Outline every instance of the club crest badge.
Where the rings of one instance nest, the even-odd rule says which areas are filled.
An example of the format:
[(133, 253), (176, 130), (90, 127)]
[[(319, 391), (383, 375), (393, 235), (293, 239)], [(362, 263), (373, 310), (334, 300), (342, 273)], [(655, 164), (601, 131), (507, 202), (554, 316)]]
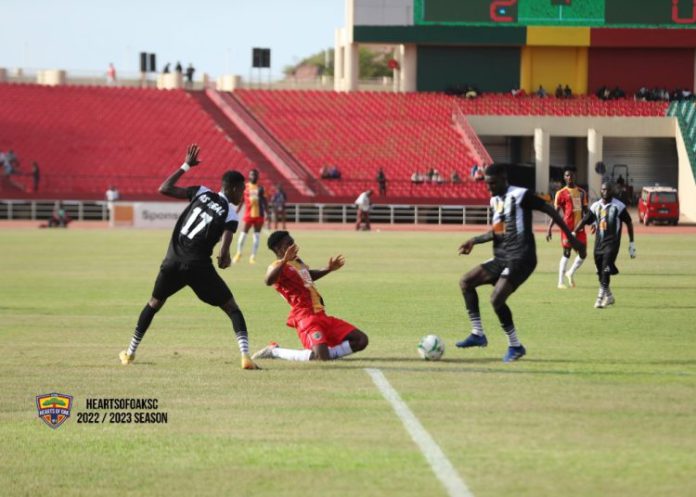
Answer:
[(43, 420), (49, 427), (55, 429), (62, 425), (69, 417), (73, 404), (73, 397), (69, 395), (57, 393), (50, 393), (36, 396), (36, 402), (39, 418)]

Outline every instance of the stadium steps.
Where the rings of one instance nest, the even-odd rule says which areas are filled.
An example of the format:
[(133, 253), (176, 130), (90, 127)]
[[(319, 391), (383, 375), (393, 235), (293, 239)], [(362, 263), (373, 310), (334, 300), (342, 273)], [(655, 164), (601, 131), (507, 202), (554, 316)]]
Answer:
[(207, 94), (213, 102), (225, 115), (229, 120), (233, 121), (238, 128), (244, 132), (246, 136), (293, 186), (304, 195), (310, 197), (329, 194), (304, 168), (297, 160), (273, 134), (269, 132), (243, 104), (230, 93), (207, 90)]
[[(363, 92), (342, 93), (313, 91), (298, 91), (236, 90), (234, 94), (269, 132), (276, 136), (297, 159), (337, 198), (355, 198), (359, 192), (369, 188), (376, 189), (376, 175), (378, 168), (383, 168), (388, 179), (388, 191), (390, 202), (395, 198), (414, 199), (422, 203), (481, 202), (487, 199), (486, 187), (470, 180), (470, 171), (477, 158), (455, 130), (452, 121), (453, 98), (442, 94), (395, 94)], [(441, 184), (411, 184), (410, 177), (415, 170), (423, 174), (430, 168), (436, 168), (445, 181)], [(343, 175), (340, 180), (320, 180), (321, 167), (337, 166)], [(452, 184), (448, 181), (452, 171), (457, 171), (464, 183)]]
[[(294, 202), (299, 201), (305, 198), (295, 186), (293, 182), (287, 180), (249, 139), (242, 131), (223, 111), (210, 97), (207, 92), (193, 91), (189, 94), (209, 115), (226, 135), (233, 146), (239, 149), (250, 159), (254, 166), (261, 174), (261, 184), (265, 185), (270, 194), (269, 186), (283, 183), (289, 201)], [(227, 168), (238, 169), (237, 165), (231, 163)], [(248, 175), (248, 171), (242, 170), (243, 174)], [(248, 168), (248, 163), (243, 165)]]

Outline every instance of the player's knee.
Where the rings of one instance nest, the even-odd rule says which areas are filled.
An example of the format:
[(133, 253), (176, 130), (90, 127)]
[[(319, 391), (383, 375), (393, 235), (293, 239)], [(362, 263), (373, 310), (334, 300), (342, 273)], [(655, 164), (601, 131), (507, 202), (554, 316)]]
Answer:
[(310, 356), (310, 360), (321, 361), (326, 361), (330, 360), (330, 356), (328, 348), (329, 347), (324, 344), (313, 347), (312, 352)]
[(352, 340), (350, 340), (351, 349), (355, 352), (363, 351), (368, 346), (369, 342), (368, 336), (363, 332), (359, 330), (354, 330)]
[(239, 312), (240, 310), (234, 299), (235, 298), (231, 298), (220, 307), (228, 314)]
[(459, 283), (460, 288), (462, 292), (463, 293), (473, 288), (474, 287), (472, 279), (466, 275), (465, 275), (460, 278)]
[(165, 304), (166, 300), (165, 298), (161, 300), (154, 297), (151, 297), (148, 302), (149, 306), (157, 311), (158, 310)]
[(497, 312), (505, 305), (506, 299), (503, 295), (495, 293), (491, 295), (490, 301), (491, 305), (496, 312)]

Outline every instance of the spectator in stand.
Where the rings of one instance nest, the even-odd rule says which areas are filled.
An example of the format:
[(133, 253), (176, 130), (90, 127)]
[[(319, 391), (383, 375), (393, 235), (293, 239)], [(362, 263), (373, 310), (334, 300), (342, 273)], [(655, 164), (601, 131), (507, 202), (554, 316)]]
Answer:
[(555, 91), (555, 97), (560, 99), (563, 98), (564, 98), (564, 94), (562, 85), (559, 83)]
[(329, 174), (330, 178), (335, 179), (341, 179), (341, 173), (337, 166), (332, 166), (329, 171)]
[(567, 83), (563, 89), (563, 98), (570, 99), (572, 98), (573, 94), (572, 95), (572, 90), (569, 86)]
[(432, 183), (435, 172), (434, 168), (429, 168), (426, 174), (426, 176), (425, 180), (428, 182)]
[(476, 172), (474, 178), (475, 181), (483, 181), (485, 178), (485, 169), (483, 168), (479, 168)]
[(371, 206), (371, 197), (373, 192), (371, 189), (361, 193), (354, 202), (357, 207), (357, 213), (355, 230), (359, 230), (370, 231), (370, 226), (369, 213)]
[(116, 70), (113, 64), (114, 63), (109, 63), (109, 65), (107, 71), (107, 85), (112, 86), (116, 84)]
[(329, 177), (328, 167), (324, 166), (322, 166), (319, 171), (321, 180), (322, 179), (328, 179)]
[(609, 97), (609, 91), (607, 87), (606, 86), (602, 86), (597, 90), (595, 94), (598, 99), (603, 100), (607, 100)]
[(411, 176), (411, 180), (412, 184), (422, 184), (424, 181), (424, 176), (417, 171), (415, 171)]
[(475, 178), (479, 169), (480, 169), (478, 165), (479, 164), (474, 164), (471, 170), (471, 174), (470, 172), (472, 178)]
[(461, 178), (456, 170), (454, 170), (451, 172), (450, 179), (452, 184), (459, 184), (462, 182)]
[(38, 192), (39, 188), (40, 176), (40, 172), (38, 163), (35, 161), (33, 161), (32, 166), (32, 172), (31, 172), (33, 183), (33, 192)]
[(273, 221), (275, 230), (278, 230), (279, 220), (282, 222), (282, 229), (285, 230), (286, 226), (286, 211), (287, 195), (280, 183), (276, 185), (276, 190), (271, 197), (270, 201), (271, 211), (271, 216), (268, 217), (268, 229), (271, 230), (271, 221)]
[(2, 158), (2, 165), (4, 173), (8, 176), (14, 174), (19, 166), (19, 162), (15, 154), (11, 148)]
[(195, 69), (191, 63), (190, 62), (186, 70), (187, 87), (192, 88), (193, 84), (193, 77), (195, 70)]
[(110, 185), (105, 193), (105, 197), (107, 201), (107, 202), (112, 203), (120, 199), (120, 193), (116, 187), (112, 185)]
[(441, 175), (437, 169), (434, 169), (432, 179), (431, 177), (431, 182), (434, 184), (441, 184), (445, 181)]
[(387, 196), (387, 179), (382, 167), (380, 167), (378, 171), (376, 179), (378, 184), (379, 192), (379, 196)]
[(610, 99), (622, 99), (626, 96), (624, 91), (617, 85), (609, 94)]
[(540, 98), (544, 98), (547, 97), (547, 93), (545, 89), (544, 89), (542, 85), (539, 85), (539, 87), (535, 94), (536, 94), (536, 96)]

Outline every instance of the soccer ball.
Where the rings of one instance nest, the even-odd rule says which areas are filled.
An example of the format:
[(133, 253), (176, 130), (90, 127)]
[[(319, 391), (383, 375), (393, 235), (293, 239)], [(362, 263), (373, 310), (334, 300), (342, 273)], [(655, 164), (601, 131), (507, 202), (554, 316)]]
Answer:
[(444, 353), (445, 347), (444, 342), (436, 335), (427, 335), (421, 338), (418, 347), (418, 353), (424, 360), (435, 361), (440, 360)]

